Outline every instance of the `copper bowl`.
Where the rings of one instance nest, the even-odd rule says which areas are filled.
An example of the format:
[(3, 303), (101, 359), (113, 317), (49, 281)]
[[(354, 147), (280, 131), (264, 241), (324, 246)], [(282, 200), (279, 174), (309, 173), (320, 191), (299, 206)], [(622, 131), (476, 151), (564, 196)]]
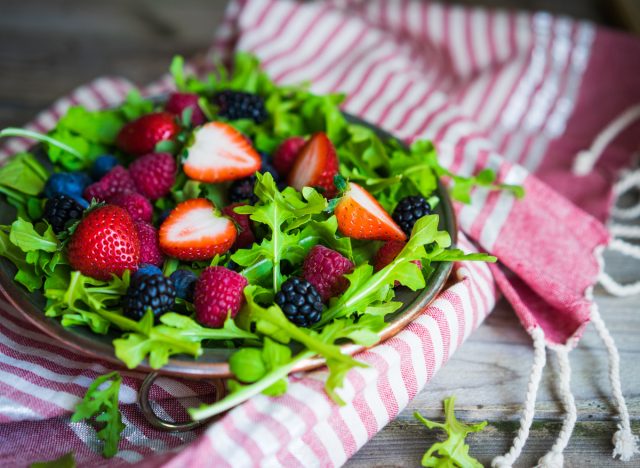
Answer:
[[(111, 341), (118, 336), (116, 332), (105, 335), (98, 335), (83, 327), (63, 327), (58, 319), (46, 317), (44, 313), (45, 297), (39, 292), (29, 293), (13, 280), (16, 270), (12, 263), (0, 256), (0, 289), (8, 302), (12, 306), (27, 320), (48, 335), (68, 348), (81, 354), (122, 366), (122, 362), (117, 359)], [(431, 303), (446, 283), (452, 269), (452, 263), (444, 262), (438, 264), (428, 279), (426, 287), (422, 291), (413, 292), (405, 288), (398, 289), (396, 298), (404, 303), (403, 307), (387, 318), (389, 324), (380, 334), (381, 342), (393, 336), (399, 332)], [(138, 366), (137, 370), (147, 372), (156, 372), (162, 375), (191, 378), (213, 378), (230, 377), (230, 373), (227, 361), (233, 350), (225, 348), (214, 348), (208, 347), (203, 349), (203, 354), (197, 358), (185, 355), (174, 355), (163, 368), (156, 370), (152, 369), (146, 360)], [(440, 201), (435, 212), (440, 215), (440, 229), (446, 229), (455, 244), (457, 231), (455, 217), (450, 198), (445, 188), (439, 184), (437, 191)], [(0, 224), (10, 224), (15, 218), (15, 211), (3, 198), (0, 202)], [(293, 371), (309, 370), (324, 365), (324, 360), (318, 357), (301, 361)], [(369, 127), (385, 140), (393, 138), (388, 133), (355, 117), (347, 115), (349, 121)], [(347, 344), (342, 346), (345, 353), (354, 354), (360, 351), (365, 347)], [(32, 150), (43, 164), (50, 166), (46, 156), (39, 146)]]

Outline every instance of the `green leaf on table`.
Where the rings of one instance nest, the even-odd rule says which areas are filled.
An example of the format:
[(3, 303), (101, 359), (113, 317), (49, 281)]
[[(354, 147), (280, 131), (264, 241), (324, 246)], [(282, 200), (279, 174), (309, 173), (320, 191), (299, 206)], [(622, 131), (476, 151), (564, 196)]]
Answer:
[(76, 468), (76, 464), (73, 452), (69, 452), (56, 459), (48, 461), (40, 462), (35, 462), (29, 465), (29, 468)]
[(455, 415), (454, 410), (455, 397), (452, 396), (444, 400), (445, 414), (445, 423), (439, 423), (431, 421), (423, 417), (417, 412), (414, 413), (414, 417), (424, 424), (427, 428), (432, 429), (436, 428), (444, 430), (448, 436), (445, 441), (434, 443), (423, 456), (421, 463), (423, 467), (448, 467), (471, 468), (482, 468), (483, 466), (478, 460), (469, 455), (469, 446), (465, 441), (468, 434), (481, 431), (487, 425), (486, 421), (475, 424), (466, 424), (458, 421)]
[(74, 413), (71, 418), (71, 422), (78, 422), (82, 420), (88, 420), (94, 417), (96, 422), (101, 423), (101, 429), (97, 432), (98, 438), (104, 442), (103, 451), (103, 457), (110, 458), (116, 455), (120, 438), (120, 434), (125, 428), (118, 406), (119, 400), (119, 392), (122, 379), (119, 373), (113, 372), (97, 378), (89, 387), (82, 401), (78, 404)]

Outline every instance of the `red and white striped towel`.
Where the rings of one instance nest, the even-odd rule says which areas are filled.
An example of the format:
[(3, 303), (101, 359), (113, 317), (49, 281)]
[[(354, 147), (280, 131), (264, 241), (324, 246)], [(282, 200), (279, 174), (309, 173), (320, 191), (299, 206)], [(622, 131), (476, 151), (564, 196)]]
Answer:
[[(472, 205), (457, 208), (461, 230), (483, 248), (500, 256), (500, 267), (463, 262), (455, 267), (455, 281), (421, 316), (393, 339), (357, 356), (371, 366), (350, 372), (343, 394), (347, 406), (334, 406), (323, 392), (324, 370), (293, 377), (288, 394), (278, 398), (259, 396), (234, 409), (204, 431), (179, 435), (160, 433), (146, 425), (133, 400), (141, 376), (127, 371), (121, 396), (126, 425), (125, 440), (113, 464), (141, 461), (172, 466), (339, 466), (399, 413), (491, 311), (500, 287), (534, 338), (537, 350), (532, 382), (543, 372), (545, 344), (565, 352), (575, 343), (594, 310), (588, 294), (600, 271), (595, 250), (610, 238), (602, 224), (610, 211), (611, 187), (637, 146), (638, 123), (629, 122), (608, 145), (599, 161), (591, 158), (580, 176), (573, 170), (578, 151), (590, 148), (598, 133), (633, 103), (640, 102), (640, 42), (578, 21), (543, 14), (494, 12), (406, 0), (299, 2), (268, 0), (232, 1), (211, 52), (229, 58), (234, 50), (249, 50), (262, 58), (266, 70), (281, 84), (309, 80), (317, 92), (341, 91), (349, 94), (345, 109), (406, 139), (431, 138), (437, 144), (442, 162), (455, 172), (470, 174), (484, 167), (495, 168), (503, 182), (525, 185), (527, 198), (517, 202), (507, 193), (474, 192)], [(69, 412), (95, 376), (105, 372), (108, 366), (73, 354), (59, 347), (3, 306), (0, 321), (0, 419), (0, 463), (18, 466), (34, 460), (50, 459), (73, 450), (80, 465), (100, 463), (95, 435), (87, 425), (68, 423)], [(36, 118), (33, 128), (48, 130), (69, 105), (79, 103), (95, 109), (120, 101), (131, 86), (119, 78), (104, 78), (78, 90)], [(178, 417), (186, 404), (194, 405), (207, 386), (185, 381), (171, 384), (161, 382), (152, 396), (167, 416)], [(571, 430), (571, 396), (564, 398), (568, 416), (562, 435), (551, 451), (556, 461)], [(510, 455), (495, 462), (510, 465), (527, 437), (520, 431)], [(16, 139), (5, 148), (4, 156), (26, 148), (27, 143)], [(147, 89), (148, 94), (169, 89), (165, 78)], [(463, 233), (459, 242), (464, 249), (475, 250)], [(527, 409), (535, 399), (535, 392), (527, 397)]]

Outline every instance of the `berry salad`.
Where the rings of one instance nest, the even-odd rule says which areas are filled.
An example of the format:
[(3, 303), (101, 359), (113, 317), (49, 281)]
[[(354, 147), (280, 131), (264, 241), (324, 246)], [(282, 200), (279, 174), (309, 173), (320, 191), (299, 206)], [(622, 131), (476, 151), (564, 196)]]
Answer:
[(363, 365), (341, 351), (340, 343), (374, 346), (385, 323), (385, 317), (403, 306), (394, 298), (396, 288), (423, 289), (437, 262), (465, 259), (491, 261), (495, 258), (482, 254), (467, 255), (451, 246), (449, 233), (439, 230), (439, 218), (432, 212), (439, 201), (435, 193), (440, 176), (450, 180), (452, 198), (468, 203), (472, 186), (519, 191), (518, 187), (497, 185), (490, 170), (469, 178), (454, 175), (439, 165), (433, 146), (427, 141), (415, 141), (409, 149), (394, 140), (381, 139), (368, 127), (350, 122), (340, 111), (341, 95), (315, 95), (304, 86), (276, 86), (262, 70), (255, 56), (239, 53), (229, 73), (223, 68), (203, 79), (186, 76), (180, 56), (170, 66), (177, 90), (164, 99), (144, 99), (134, 91), (118, 108), (96, 111), (72, 106), (47, 135), (20, 129), (5, 129), (0, 136), (22, 136), (41, 141), (45, 159), (21, 152), (0, 169), (0, 190), (17, 212), (13, 223), (0, 226), (0, 254), (16, 266), (15, 281), (31, 292), (39, 291), (46, 300), (44, 314), (59, 319), (64, 327), (86, 327), (96, 334), (111, 334), (116, 356), (130, 369), (147, 359), (152, 368), (162, 368), (172, 355), (201, 356), (204, 347), (231, 348), (229, 397), (213, 406), (192, 411), (196, 420), (213, 414), (261, 391), (276, 396), (286, 391), (288, 374), (301, 359), (321, 355), (330, 368), (325, 390), (337, 403), (341, 401), (337, 391), (350, 368)]

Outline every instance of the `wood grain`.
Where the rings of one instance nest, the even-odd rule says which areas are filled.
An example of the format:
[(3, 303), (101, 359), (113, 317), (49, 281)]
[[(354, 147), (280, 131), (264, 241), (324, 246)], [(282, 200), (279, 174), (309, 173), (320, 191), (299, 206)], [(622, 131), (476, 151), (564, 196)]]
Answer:
[[(0, 127), (23, 124), (58, 97), (95, 77), (107, 74), (124, 76), (141, 85), (165, 72), (172, 56), (178, 53), (189, 57), (206, 48), (222, 15), (226, 0), (126, 0), (92, 1), (69, 0), (3, 0), (0, 15)], [(429, 418), (442, 419), (441, 401), (449, 395), (457, 395), (457, 416), (466, 421), (488, 420), (490, 425), (483, 431), (470, 437), (471, 452), (485, 464), (508, 447), (516, 429), (532, 356), (531, 343), (506, 303), (501, 303), (497, 309), (405, 410), (357, 453), (346, 465), (351, 468), (377, 466), (418, 466), (424, 450), (441, 436), (436, 432), (430, 431), (413, 419), (412, 413), (417, 410)], [(579, 347), (571, 353), (572, 385), (578, 409), (578, 423), (573, 437), (565, 453), (566, 466), (640, 466), (638, 461), (625, 464), (612, 461), (610, 438), (615, 429), (607, 375), (606, 352), (592, 329), (588, 329)], [(623, 384), (636, 435), (640, 431), (640, 298), (612, 299), (600, 292), (598, 298), (602, 314), (619, 346), (622, 360)], [(545, 373), (537, 405), (537, 413), (530, 437), (517, 466), (532, 466), (550, 447), (558, 431), (562, 414), (554, 394), (553, 363), (552, 359)], [(602, 8), (606, 2), (576, 0), (559, 2), (554, 0), (463, 0), (467, 4), (514, 8), (543, 9), (606, 23)], [(608, 266), (619, 279), (628, 280), (638, 277), (638, 265), (610, 255)]]

